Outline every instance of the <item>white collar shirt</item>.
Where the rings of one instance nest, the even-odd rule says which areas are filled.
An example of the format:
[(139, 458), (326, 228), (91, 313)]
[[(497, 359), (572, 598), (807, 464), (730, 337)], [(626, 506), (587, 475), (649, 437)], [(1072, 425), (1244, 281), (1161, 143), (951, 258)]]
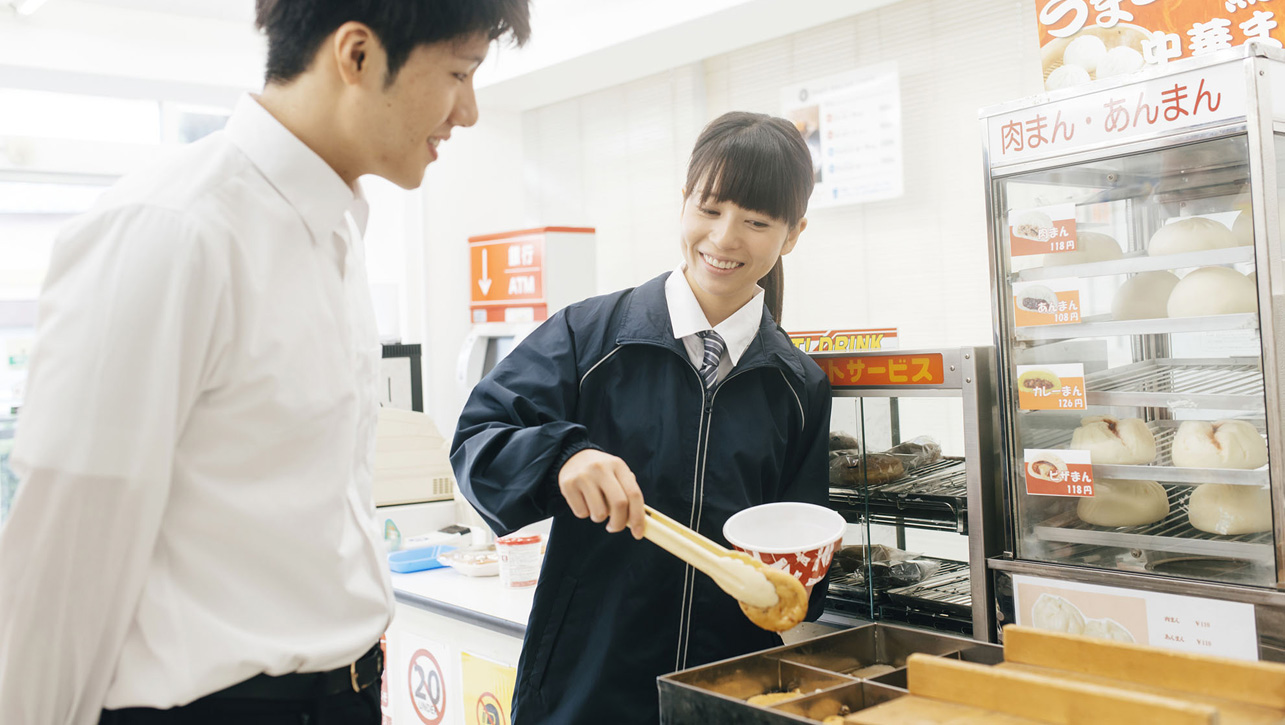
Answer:
[(87, 725), (97, 722), (100, 708), (178, 706), (257, 675), (330, 670), (351, 663), (377, 641), (391, 619), (393, 597), (371, 491), (380, 350), (360, 241), (368, 212), (364, 198), (248, 95), (240, 100), (225, 129), (182, 149), (164, 165), (124, 178), (89, 212), (60, 231), (41, 298), (38, 331), (12, 460), (22, 482), (0, 546), (0, 722)]
[(704, 342), (698, 333), (711, 329), (723, 339), (725, 348), (721, 356), (716, 380), (721, 381), (731, 372), (751, 343), (760, 329), (765, 292), (760, 288), (753, 298), (717, 326), (711, 326), (685, 276), (685, 265), (681, 264), (666, 278), (665, 289), (666, 301), (675, 338), (682, 341), (692, 364), (699, 370), (704, 358)]

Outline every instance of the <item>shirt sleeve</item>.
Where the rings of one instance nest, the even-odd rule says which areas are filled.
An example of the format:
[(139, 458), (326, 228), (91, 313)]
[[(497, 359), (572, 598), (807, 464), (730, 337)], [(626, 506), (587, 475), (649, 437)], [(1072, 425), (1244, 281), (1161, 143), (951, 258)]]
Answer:
[(170, 489), (175, 450), (188, 415), (216, 358), (215, 332), (228, 318), (221, 304), (226, 280), (193, 225), (176, 212), (148, 207), (128, 207), (100, 212), (72, 223), (56, 243), (40, 304), (37, 338), (11, 460), (21, 482), (9, 519), (0, 532), (0, 713), (0, 723), (96, 724), (147, 576)]
[[(796, 472), (792, 479), (786, 481), (781, 493), (781, 500), (805, 502), (828, 507), (828, 439), (832, 401), (829, 382), (818, 371), (816, 379), (811, 379), (806, 402), (807, 410), (804, 428), (798, 448), (800, 455), (797, 465), (790, 469)], [(806, 621), (815, 621), (823, 614), (831, 574), (827, 571), (826, 576), (812, 588)], [(806, 364), (815, 367), (809, 360)]]
[(565, 312), (559, 312), (519, 344), (474, 388), (462, 412), (452, 446), (451, 461), (462, 492), (500, 536), (555, 514), (565, 504), (556, 484), (557, 471), (570, 455), (592, 446), (586, 427), (573, 421), (578, 399), (579, 377), (577, 373), (575, 340)]

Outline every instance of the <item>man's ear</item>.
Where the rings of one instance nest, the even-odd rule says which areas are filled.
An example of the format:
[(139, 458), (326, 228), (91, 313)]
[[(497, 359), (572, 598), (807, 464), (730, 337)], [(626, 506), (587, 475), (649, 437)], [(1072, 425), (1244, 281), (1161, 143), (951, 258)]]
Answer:
[(788, 254), (795, 246), (801, 233), (806, 229), (808, 222), (806, 218), (802, 218), (788, 233), (780, 253), (782, 255)]
[(375, 62), (383, 50), (371, 29), (365, 24), (353, 21), (349, 21), (340, 26), (333, 35), (329, 47), (340, 78), (346, 85), (357, 85), (379, 72), (380, 63)]

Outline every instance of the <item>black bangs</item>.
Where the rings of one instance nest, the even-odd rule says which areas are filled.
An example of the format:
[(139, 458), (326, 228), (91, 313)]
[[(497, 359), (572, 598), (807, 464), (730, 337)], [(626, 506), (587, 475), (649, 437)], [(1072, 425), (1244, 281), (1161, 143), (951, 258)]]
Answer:
[(703, 203), (711, 198), (719, 202), (729, 202), (785, 222), (792, 228), (804, 216), (814, 184), (811, 156), (802, 136), (792, 123), (782, 119), (760, 114), (732, 112), (715, 119), (703, 131), (695, 146), (688, 167), (686, 186), (691, 196)]

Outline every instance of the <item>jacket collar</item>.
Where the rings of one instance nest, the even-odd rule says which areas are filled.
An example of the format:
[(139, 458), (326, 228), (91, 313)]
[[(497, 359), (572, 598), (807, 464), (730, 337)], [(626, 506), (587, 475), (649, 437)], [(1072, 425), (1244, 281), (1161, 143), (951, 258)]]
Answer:
[[(634, 289), (626, 300), (621, 322), (617, 332), (616, 345), (643, 343), (658, 345), (672, 350), (687, 360), (687, 353), (680, 339), (675, 338), (665, 294), (665, 282), (670, 273), (666, 272)], [(805, 384), (806, 378), (799, 355), (781, 328), (777, 325), (764, 305), (757, 333), (733, 370), (733, 374), (738, 371), (756, 367), (773, 366), (793, 375), (794, 381), (801, 386)]]

